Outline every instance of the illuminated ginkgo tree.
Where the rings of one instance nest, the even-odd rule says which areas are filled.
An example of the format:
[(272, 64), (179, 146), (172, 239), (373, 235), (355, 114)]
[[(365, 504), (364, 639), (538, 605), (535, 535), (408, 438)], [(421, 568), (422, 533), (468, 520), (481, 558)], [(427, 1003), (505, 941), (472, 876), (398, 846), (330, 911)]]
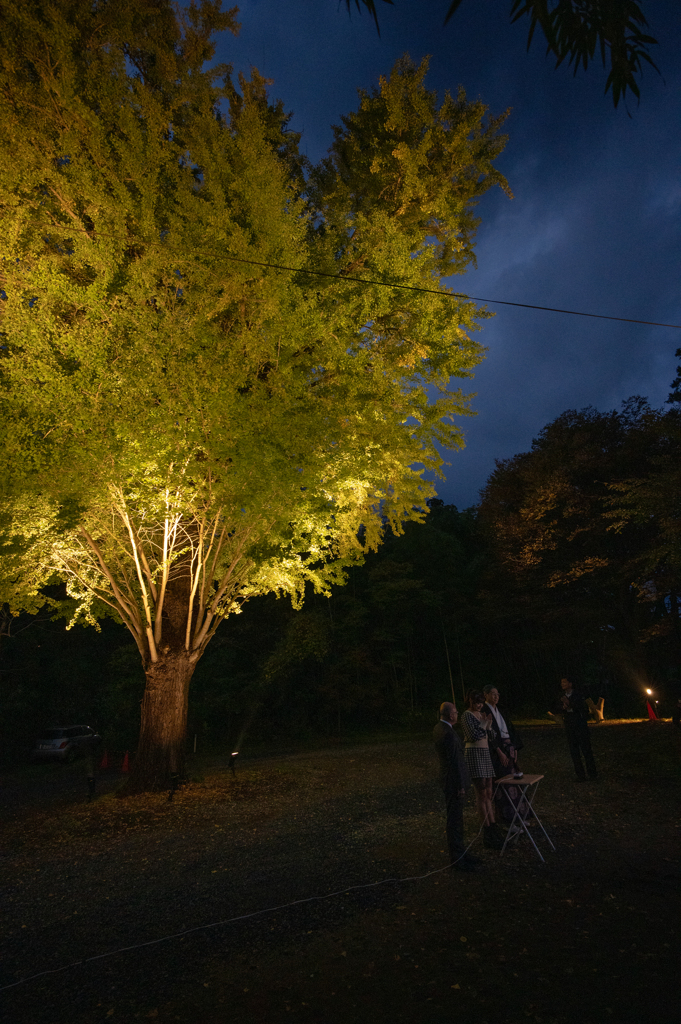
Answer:
[(280, 104), (270, 104), (258, 73), (234, 86), (225, 66), (206, 70), (215, 31), (238, 28), (234, 16), (208, 0), (176, 11), (166, 0), (4, 1), (0, 69), (1, 218), (0, 405), (2, 412), (2, 596), (14, 611), (39, 607), (47, 585), (66, 582), (72, 622), (94, 623), (107, 612), (126, 625), (138, 645), (147, 680), (132, 790), (158, 787), (182, 767), (189, 683), (196, 664), (222, 621), (253, 595), (274, 591), (300, 602), (308, 586), (324, 593), (348, 563), (379, 543), (384, 525), (421, 517), (432, 488), (417, 466), (439, 470), (438, 443), (451, 449), (462, 442), (452, 417), (467, 411), (466, 398), (449, 380), (470, 376), (483, 351), (469, 336), (481, 314), (470, 301), (445, 298), (440, 277), (464, 270), (471, 260), (475, 201), (493, 183), (506, 184), (492, 164), (504, 141), (482, 105), (447, 95), (441, 104), (422, 84), (426, 70), (404, 58), (336, 129), (328, 159), (308, 167)]

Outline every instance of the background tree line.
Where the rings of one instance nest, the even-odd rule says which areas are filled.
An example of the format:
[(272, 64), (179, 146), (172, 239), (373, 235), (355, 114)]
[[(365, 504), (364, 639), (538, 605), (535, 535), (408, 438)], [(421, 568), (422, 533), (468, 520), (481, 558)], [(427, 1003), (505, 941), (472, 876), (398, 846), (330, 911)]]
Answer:
[[(469, 686), (496, 683), (517, 715), (546, 715), (561, 674), (579, 679), (594, 697), (606, 697), (606, 714), (642, 713), (644, 687), (654, 687), (664, 702), (678, 693), (680, 652), (679, 597), (681, 590), (681, 413), (677, 380), (667, 411), (653, 410), (643, 398), (631, 398), (617, 411), (567, 411), (541, 431), (529, 451), (497, 464), (476, 507), (461, 511), (434, 498), (425, 523), (407, 523), (401, 537), (388, 532), (384, 545), (349, 570), (347, 585), (334, 587), (329, 598), (310, 591), (300, 611), (272, 595), (254, 598), (224, 624), (198, 667), (189, 700), (188, 745), (217, 749), (260, 741), (330, 740), (363, 730), (427, 728), (437, 704), (453, 691), (458, 701)], [(121, 625), (103, 619), (101, 633), (78, 627), (66, 633), (62, 623), (45, 613), (4, 619), (0, 653), (4, 760), (23, 756), (38, 729), (57, 722), (86, 721), (101, 729), (112, 747), (135, 749), (144, 681), (136, 649)]]

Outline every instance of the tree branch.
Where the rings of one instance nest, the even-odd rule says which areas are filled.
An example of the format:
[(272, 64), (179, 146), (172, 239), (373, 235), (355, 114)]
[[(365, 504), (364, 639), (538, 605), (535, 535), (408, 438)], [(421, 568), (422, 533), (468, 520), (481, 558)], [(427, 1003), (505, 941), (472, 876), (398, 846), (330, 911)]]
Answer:
[[(102, 555), (100, 548), (84, 527), (81, 527), (80, 533), (85, 539), (88, 546), (95, 555), (99, 563), (102, 573), (109, 582), (119, 611), (124, 610), (123, 618), (129, 618), (133, 622), (138, 619), (137, 610), (134, 605), (130, 606), (124, 598)], [(89, 585), (85, 584), (90, 589)]]
[[(203, 534), (204, 524), (200, 521), (199, 528), (199, 534), (198, 541), (195, 552), (192, 556), (192, 564), (191, 575), (192, 583), (188, 605), (186, 630), (185, 635), (185, 650), (189, 651), (190, 647), (191, 631), (194, 601), (203, 565)], [(193, 567), (198, 561), (197, 569), (194, 571)]]
[(144, 579), (144, 575), (138, 557), (134, 534), (127, 511), (123, 505), (123, 509), (117, 509), (128, 529), (137, 571), (138, 582), (140, 586), (142, 599), (146, 620), (146, 625), (145, 630), (149, 647), (149, 654), (152, 662), (158, 662), (158, 653), (153, 633), (151, 611)]

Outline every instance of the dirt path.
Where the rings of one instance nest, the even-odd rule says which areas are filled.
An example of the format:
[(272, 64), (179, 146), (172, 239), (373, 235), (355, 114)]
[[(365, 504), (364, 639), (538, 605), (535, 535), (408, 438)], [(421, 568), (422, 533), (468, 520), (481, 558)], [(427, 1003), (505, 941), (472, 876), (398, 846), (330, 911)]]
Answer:
[[(679, 949), (679, 736), (671, 726), (642, 725), (593, 729), (594, 750), (604, 779), (596, 785), (577, 785), (571, 777), (564, 737), (557, 728), (531, 732), (523, 759), (524, 769), (546, 772), (537, 807), (558, 849), (543, 867), (525, 843), (503, 859), (488, 852), (484, 870), (475, 875), (441, 873), (422, 880), (344, 892), (351, 885), (423, 874), (445, 864), (443, 817), (430, 744), (424, 741), (304, 754), (244, 766), (234, 780), (223, 765), (206, 769), (206, 783), (189, 786), (170, 804), (163, 796), (121, 801), (107, 795), (92, 804), (70, 802), (62, 792), (57, 806), (38, 804), (16, 813), (1, 840), (5, 917), (2, 984), (78, 960), (310, 896), (344, 890), (331, 899), (306, 903), (97, 960), (0, 992), (10, 1024), (121, 1024), (141, 1020), (203, 1024), (222, 1022), (382, 1022), (438, 1024), (452, 1019), (500, 1024), (595, 1022), (677, 1024), (676, 973)], [(470, 806), (465, 817), (470, 838), (478, 829)]]

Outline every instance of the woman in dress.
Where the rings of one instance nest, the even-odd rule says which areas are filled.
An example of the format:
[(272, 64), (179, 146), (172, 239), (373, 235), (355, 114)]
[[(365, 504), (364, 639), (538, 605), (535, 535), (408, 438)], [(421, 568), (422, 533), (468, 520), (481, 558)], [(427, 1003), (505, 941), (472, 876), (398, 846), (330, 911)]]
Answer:
[(484, 844), (486, 848), (499, 849), (503, 846), (503, 834), (495, 822), (493, 795), (493, 786), (494, 770), (489, 749), (489, 733), (493, 726), (492, 714), (483, 714), (484, 697), (482, 692), (473, 690), (468, 695), (468, 707), (463, 716), (463, 730), (465, 742), (465, 759), (475, 790), (477, 808), (484, 831)]

